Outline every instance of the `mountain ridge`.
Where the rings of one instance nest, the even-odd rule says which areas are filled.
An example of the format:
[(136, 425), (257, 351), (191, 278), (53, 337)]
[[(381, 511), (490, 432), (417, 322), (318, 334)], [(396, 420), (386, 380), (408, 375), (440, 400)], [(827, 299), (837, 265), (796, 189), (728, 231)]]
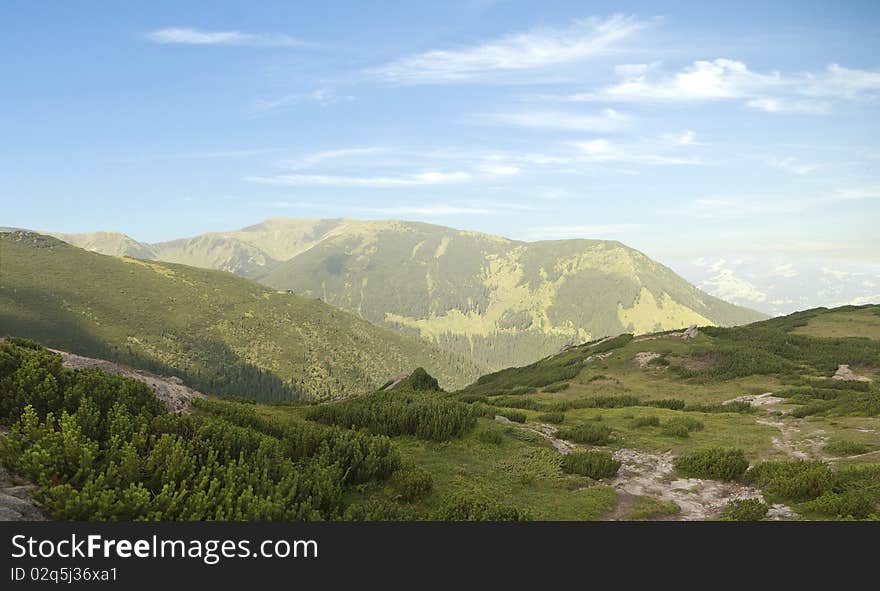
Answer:
[(238, 389), (266, 392), (267, 400), (284, 400), (292, 397), (321, 398), (371, 391), (393, 376), (423, 365), (447, 384), (464, 384), (478, 376), (482, 368), (461, 356), (368, 322), (317, 300), (280, 292), (233, 274), (169, 263), (103, 255), (84, 250), (54, 238), (30, 232), (0, 232), (0, 333), (36, 339), (50, 346), (86, 356), (102, 358), (167, 375), (179, 375), (195, 387), (221, 394), (248, 395)]
[[(433, 342), (448, 350), (472, 356), (477, 362), (492, 369), (527, 363), (551, 353), (566, 344), (626, 332), (642, 333), (678, 329), (691, 325), (736, 325), (766, 318), (762, 314), (724, 302), (694, 287), (669, 268), (618, 241), (588, 239), (525, 241), (419, 222), (379, 220), (271, 218), (240, 230), (208, 233), (189, 238), (147, 245), (157, 259), (233, 272), (277, 289), (318, 298), (380, 325)], [(75, 239), (100, 250), (99, 241), (80, 235)]]

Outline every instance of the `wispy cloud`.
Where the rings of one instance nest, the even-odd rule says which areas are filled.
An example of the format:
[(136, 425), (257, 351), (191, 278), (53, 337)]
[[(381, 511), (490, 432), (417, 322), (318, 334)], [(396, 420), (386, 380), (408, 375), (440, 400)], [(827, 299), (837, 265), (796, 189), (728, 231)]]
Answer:
[(859, 187), (839, 189), (833, 192), (830, 197), (833, 200), (849, 201), (850, 200), (857, 200), (880, 199), (880, 185), (874, 186)]
[(307, 92), (287, 94), (270, 98), (259, 98), (254, 101), (252, 107), (253, 111), (260, 112), (269, 112), (304, 103), (314, 103), (323, 107), (339, 103), (344, 103), (354, 101), (354, 96), (350, 95), (339, 95), (334, 89), (323, 87)]
[(405, 84), (449, 83), (467, 81), (487, 81), (493, 74), (535, 70), (574, 63), (608, 54), (618, 48), (622, 42), (633, 37), (648, 24), (633, 17), (615, 15), (608, 18), (593, 18), (575, 21), (567, 28), (545, 28), (508, 35), (487, 43), (454, 49), (434, 50), (403, 58), (371, 71), (371, 73), (391, 82)]
[[(668, 151), (668, 147), (661, 143), (644, 141), (637, 143), (617, 144), (603, 138), (584, 141), (570, 142), (568, 144), (580, 151), (577, 160), (583, 162), (605, 163), (618, 162), (651, 165), (699, 165), (703, 162), (699, 158), (685, 156)], [(682, 138), (673, 139), (672, 146), (683, 146), (692, 145), (692, 138), (689, 135), (686, 139), (691, 142), (680, 143)]]
[(366, 147), (342, 148), (337, 149), (327, 150), (307, 154), (297, 159), (284, 161), (280, 164), (288, 169), (299, 170), (312, 168), (328, 161), (335, 161), (341, 159), (347, 160), (352, 158), (359, 159), (389, 152), (390, 148), (375, 146), (370, 146)]
[(420, 217), (427, 216), (472, 215), (484, 215), (494, 213), (498, 210), (490, 208), (478, 206), (460, 205), (445, 203), (433, 203), (435, 204), (415, 205), (407, 205), (383, 207), (378, 207), (358, 208), (358, 210), (364, 213), (393, 216), (416, 216)]
[(307, 174), (280, 175), (268, 177), (253, 176), (246, 179), (250, 181), (263, 184), (294, 186), (327, 186), (357, 188), (391, 188), (436, 185), (460, 183), (469, 181), (474, 177), (471, 173), (463, 171), (427, 171), (419, 173), (393, 176), (351, 176)]
[(619, 82), (593, 92), (579, 93), (555, 98), (574, 102), (603, 101), (638, 102), (695, 102), (729, 100), (741, 100), (747, 107), (770, 112), (822, 113), (830, 109), (825, 99), (852, 99), (876, 95), (880, 90), (880, 72), (845, 68), (835, 64), (818, 73), (783, 74), (777, 71), (762, 73), (751, 70), (744, 62), (725, 58), (712, 60), (698, 60), (674, 74), (661, 72), (658, 64), (636, 64), (618, 67)]
[(214, 45), (265, 47), (284, 47), (305, 46), (310, 44), (298, 38), (282, 34), (262, 33), (246, 33), (238, 31), (208, 31), (192, 28), (184, 28), (172, 27), (151, 31), (145, 35), (151, 41), (162, 44), (175, 44), (209, 46)]
[(628, 126), (631, 120), (628, 116), (613, 109), (606, 109), (598, 113), (587, 114), (565, 111), (539, 110), (531, 110), (483, 114), (473, 116), (472, 120), (483, 123), (545, 130), (586, 131), (604, 133), (618, 131)]
[(783, 158), (771, 158), (767, 160), (767, 164), (772, 167), (798, 175), (805, 175), (814, 171), (819, 167), (816, 165), (803, 163), (792, 157), (787, 157)]
[(646, 225), (633, 223), (618, 223), (616, 224), (582, 225), (563, 225), (541, 226), (530, 229), (527, 234), (531, 240), (547, 240), (603, 237), (623, 234), (643, 229)]
[(810, 204), (805, 200), (789, 200), (770, 197), (706, 197), (693, 200), (690, 204), (678, 210), (676, 214), (703, 219), (731, 219), (770, 215), (784, 215), (803, 212)]

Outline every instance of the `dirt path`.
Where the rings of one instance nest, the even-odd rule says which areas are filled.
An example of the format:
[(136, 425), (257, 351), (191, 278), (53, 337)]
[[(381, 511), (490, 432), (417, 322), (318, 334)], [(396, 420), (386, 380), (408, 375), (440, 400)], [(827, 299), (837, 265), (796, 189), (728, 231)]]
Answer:
[[(764, 500), (760, 490), (742, 484), (690, 478), (679, 478), (674, 474), (673, 457), (670, 452), (656, 453), (628, 448), (612, 451), (613, 457), (622, 463), (617, 476), (608, 483), (618, 491), (619, 505), (606, 519), (611, 520), (624, 519), (628, 513), (627, 505), (631, 506), (635, 496), (646, 496), (675, 503), (682, 509), (679, 513), (668, 517), (672, 520), (704, 520), (716, 518), (729, 500), (755, 498)], [(538, 434), (547, 440), (559, 453), (566, 454), (578, 449), (577, 444), (554, 436), (557, 428), (543, 424), (519, 424), (497, 415), (494, 420)], [(776, 504), (771, 506), (769, 518), (775, 520), (796, 517), (795, 513), (786, 505)]]

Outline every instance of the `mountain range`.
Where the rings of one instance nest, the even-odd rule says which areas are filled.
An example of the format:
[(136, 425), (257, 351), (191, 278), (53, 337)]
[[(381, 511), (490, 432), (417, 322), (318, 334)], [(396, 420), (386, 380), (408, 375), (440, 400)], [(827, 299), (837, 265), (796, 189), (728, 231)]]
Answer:
[(401, 373), (423, 365), (449, 387), (462, 387), (477, 377), (483, 369), (465, 356), (449, 352), (425, 342), (373, 324), (320, 301), (274, 290), (233, 274), (175, 264), (99, 254), (78, 248), (49, 236), (23, 231), (0, 231), (0, 334), (36, 339), (49, 346), (182, 378), (186, 383), (210, 393), (237, 395), (259, 400), (321, 399), (368, 392)]
[(590, 240), (518, 241), (498, 236), (422, 223), (392, 220), (308, 219), (274, 218), (240, 230), (211, 233), (149, 245), (119, 233), (53, 234), (66, 242), (105, 254), (170, 262), (231, 272), (280, 290), (322, 300), (374, 323), (427, 340), (447, 350), (468, 356), (476, 363), (492, 369), (529, 363), (559, 350), (562, 346), (626, 332), (641, 333), (678, 329), (691, 325), (739, 325), (766, 318), (760, 313), (722, 301), (694, 287), (677, 274), (638, 251), (616, 241)]

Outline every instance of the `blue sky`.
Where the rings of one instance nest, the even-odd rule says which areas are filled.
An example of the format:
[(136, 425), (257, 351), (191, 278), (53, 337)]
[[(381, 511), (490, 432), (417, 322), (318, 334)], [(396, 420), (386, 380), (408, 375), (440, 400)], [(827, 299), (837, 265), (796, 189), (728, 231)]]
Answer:
[(880, 139), (880, 6), (875, 2), (527, 2), (474, 0), (442, 2), (4, 2), (1, 8), (0, 65), (4, 74), (0, 103), (0, 224), (68, 232), (118, 230), (147, 242), (240, 227), (274, 216), (415, 219), (529, 240), (584, 237), (618, 239), (665, 263), (714, 295), (770, 312), (849, 302), (880, 301)]

